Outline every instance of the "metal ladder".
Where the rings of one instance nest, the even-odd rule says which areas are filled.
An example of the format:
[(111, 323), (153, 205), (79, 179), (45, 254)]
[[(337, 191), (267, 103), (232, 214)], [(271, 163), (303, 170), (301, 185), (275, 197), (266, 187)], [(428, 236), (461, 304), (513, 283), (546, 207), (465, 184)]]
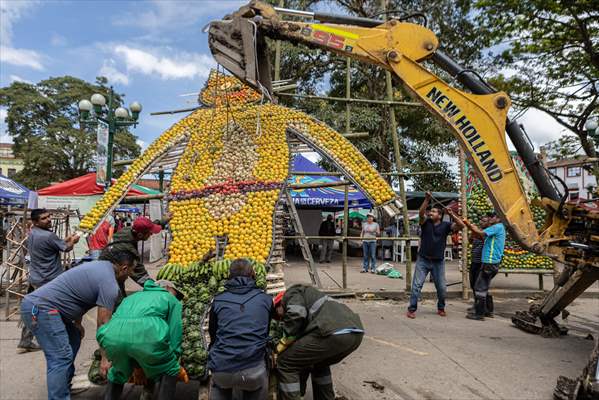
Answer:
[(216, 260), (220, 260), (224, 259), (224, 256), (226, 248), (228, 241), (228, 237), (229, 236), (226, 235), (222, 236), (217, 236), (215, 237), (216, 245), (215, 256)]
[(289, 190), (286, 190), (286, 200), (292, 223), (294, 229), (300, 238), (298, 240), (304, 258), (308, 265), (308, 270), (312, 283), (319, 288), (322, 288), (316, 265), (313, 258), (310, 250), (308, 241), (305, 237), (304, 231), (298, 214)]

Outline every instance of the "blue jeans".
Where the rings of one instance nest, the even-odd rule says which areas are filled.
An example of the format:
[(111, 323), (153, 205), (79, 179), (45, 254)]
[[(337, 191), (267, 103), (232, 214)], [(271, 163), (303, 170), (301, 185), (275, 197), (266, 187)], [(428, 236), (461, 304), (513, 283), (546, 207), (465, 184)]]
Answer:
[(30, 300), (24, 299), (21, 305), (21, 315), (26, 326), (33, 332), (45, 355), (47, 367), (47, 388), (49, 400), (70, 400), (70, 384), (75, 372), (74, 361), (81, 343), (81, 334), (72, 321), (64, 320), (57, 310), (43, 304), (36, 304)]
[(444, 310), (445, 306), (446, 290), (445, 269), (444, 260), (433, 260), (427, 259), (419, 255), (415, 267), (412, 285), (412, 289), (410, 298), (409, 311), (416, 311), (417, 307), (417, 303), (421, 293), (422, 288), (430, 271), (436, 289), (438, 300), (437, 306), (438, 310)]
[(370, 262), (370, 267), (373, 272), (376, 267), (376, 241), (362, 241), (363, 253), (363, 270), (368, 271), (369, 264)]

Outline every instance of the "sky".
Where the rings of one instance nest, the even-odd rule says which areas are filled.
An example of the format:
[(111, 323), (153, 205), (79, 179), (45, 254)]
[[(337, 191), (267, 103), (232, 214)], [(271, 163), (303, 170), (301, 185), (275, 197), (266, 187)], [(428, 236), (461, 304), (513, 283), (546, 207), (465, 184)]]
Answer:
[[(51, 77), (70, 75), (92, 82), (99, 76), (106, 76), (117, 92), (124, 93), (126, 102), (139, 101), (144, 106), (138, 127), (132, 132), (139, 137), (139, 143), (144, 147), (186, 114), (150, 116), (150, 112), (171, 110), (196, 106), (195, 97), (181, 95), (200, 91), (211, 68), (216, 66), (207, 47), (207, 35), (201, 31), (207, 23), (237, 9), (248, 1), (228, 0), (211, 0), (67, 1), (48, 0), (38, 1), (14, 0), (0, 0), (0, 88), (14, 81), (36, 82)], [(533, 110), (528, 112), (520, 119), (536, 146), (558, 138), (564, 130), (546, 114)], [(6, 110), (0, 108), (0, 142), (10, 141), (4, 121)]]

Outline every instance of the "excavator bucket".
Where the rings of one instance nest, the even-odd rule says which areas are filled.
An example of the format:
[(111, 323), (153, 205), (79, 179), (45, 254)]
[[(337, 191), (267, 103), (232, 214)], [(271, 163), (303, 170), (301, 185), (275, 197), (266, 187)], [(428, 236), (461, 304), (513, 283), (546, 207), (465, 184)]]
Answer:
[(272, 92), (270, 59), (267, 45), (255, 22), (238, 15), (227, 20), (215, 21), (211, 22), (209, 30), (209, 47), (216, 61), (238, 78), (261, 92), (268, 92), (269, 96)]

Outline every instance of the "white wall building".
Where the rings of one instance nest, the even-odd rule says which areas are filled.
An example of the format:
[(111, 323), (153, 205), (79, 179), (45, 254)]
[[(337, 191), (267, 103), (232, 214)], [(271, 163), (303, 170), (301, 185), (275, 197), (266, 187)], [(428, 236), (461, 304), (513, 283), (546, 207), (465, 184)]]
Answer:
[[(588, 199), (592, 198), (592, 192), (588, 189), (596, 187), (597, 183), (594, 175), (593, 175), (583, 167), (586, 163), (587, 156), (578, 158), (555, 160), (547, 162), (547, 167), (551, 173), (556, 175), (565, 182), (568, 187), (569, 193), (569, 200), (574, 201), (578, 199)], [(557, 187), (561, 190), (562, 186), (560, 182), (556, 182)]]

